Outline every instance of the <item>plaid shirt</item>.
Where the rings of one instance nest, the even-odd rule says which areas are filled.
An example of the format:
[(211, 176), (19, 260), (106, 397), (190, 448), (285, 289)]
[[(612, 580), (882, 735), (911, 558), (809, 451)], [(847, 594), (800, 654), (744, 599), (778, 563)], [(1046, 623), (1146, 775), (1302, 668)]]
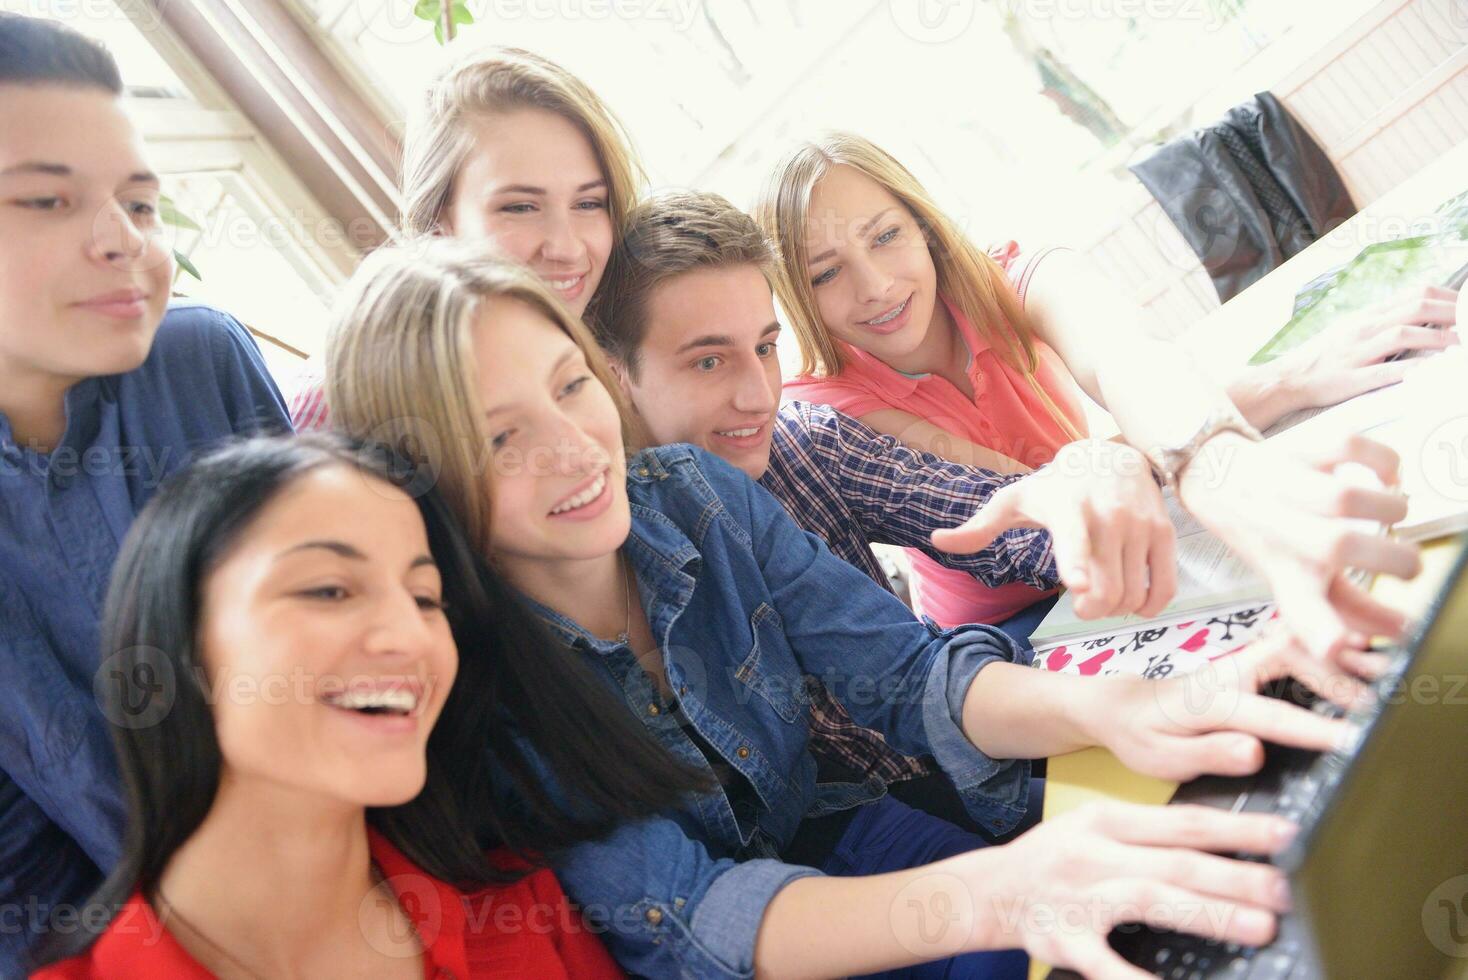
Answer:
[[(823, 538), (832, 552), (890, 590), (887, 578), (869, 544), (880, 543), (919, 549), (946, 566), (972, 573), (979, 581), (992, 586), (1018, 581), (1046, 591), (1058, 586), (1049, 533), (1035, 529), (1010, 529), (977, 554), (955, 555), (938, 551), (931, 546), (930, 532), (962, 523), (988, 501), (992, 493), (1022, 477), (966, 467), (910, 448), (829, 407), (794, 401), (783, 406), (775, 419), (769, 468), (760, 481), (802, 528)], [(903, 755), (887, 745), (881, 733), (858, 726), (824, 688), (812, 684), (811, 749), (822, 769), (858, 779), (874, 774), (889, 783), (936, 771), (930, 761)]]

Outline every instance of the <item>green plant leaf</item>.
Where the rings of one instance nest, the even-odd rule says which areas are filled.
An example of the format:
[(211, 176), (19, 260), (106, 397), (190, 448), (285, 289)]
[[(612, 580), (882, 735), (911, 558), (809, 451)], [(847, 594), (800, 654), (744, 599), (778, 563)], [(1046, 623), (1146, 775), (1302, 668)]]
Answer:
[[(473, 24), (475, 22), (471, 11), (467, 8), (466, 0), (453, 0), (452, 15), (452, 20), (455, 25)], [(444, 31), (443, 19), (435, 14), (434, 34), (437, 41), (441, 46), (447, 43)], [(434, 0), (435, 10), (441, 13), (441, 6)]]
[(441, 11), (441, 0), (416, 0), (414, 8), (414, 17), (429, 21), (435, 21), (439, 19)]
[(174, 201), (166, 195), (160, 195), (159, 202), (159, 218), (164, 224), (181, 229), (193, 231), (202, 231), (201, 227), (192, 219), (178, 210)]
[(175, 250), (174, 256), (179, 268), (201, 282), (203, 281), (202, 276), (188, 257)]

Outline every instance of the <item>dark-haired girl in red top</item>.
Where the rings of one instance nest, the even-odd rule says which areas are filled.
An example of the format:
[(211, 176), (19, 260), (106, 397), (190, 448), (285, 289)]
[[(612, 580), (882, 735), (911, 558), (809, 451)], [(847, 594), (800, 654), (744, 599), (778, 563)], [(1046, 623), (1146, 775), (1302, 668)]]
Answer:
[[(564, 815), (527, 783), (512, 808), (488, 797), (488, 769), (518, 770), (517, 745), (554, 746), (570, 791), (591, 796), (609, 821), (646, 815), (699, 783), (599, 704), (600, 690), (556, 662), (554, 648), (470, 547), (438, 497), (380, 449), (366, 450), (324, 436), (243, 442), (195, 464), (164, 487), (134, 523), (113, 573), (103, 627), (104, 712), (111, 722), (131, 809), (124, 860), (67, 930), (58, 918), (40, 947), (40, 978), (263, 978), (345, 976), (391, 978), (607, 978), (623, 976), (551, 872), (512, 855), (545, 853), (604, 830), (594, 819)], [(632, 760), (625, 769), (608, 763), (607, 751)], [(545, 709), (544, 697), (555, 698), (565, 714)]]

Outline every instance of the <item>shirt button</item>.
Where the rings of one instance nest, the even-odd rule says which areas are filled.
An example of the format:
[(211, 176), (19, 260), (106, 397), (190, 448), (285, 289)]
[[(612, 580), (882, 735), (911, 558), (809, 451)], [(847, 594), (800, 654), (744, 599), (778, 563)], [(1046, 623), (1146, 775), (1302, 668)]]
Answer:
[(655, 703), (650, 703), (648, 706), (648, 714), (655, 716), (660, 714), (660, 707)]
[(54, 488), (61, 491), (68, 490), (72, 483), (72, 477), (68, 475), (60, 473), (51, 473), (51, 482)]
[(645, 915), (646, 920), (650, 925), (655, 927), (660, 925), (663, 919), (663, 914), (661, 910), (657, 908), (649, 908)]
[(751, 753), (747, 746), (740, 746), (736, 752), (737, 756), (742, 759), (747, 759)]

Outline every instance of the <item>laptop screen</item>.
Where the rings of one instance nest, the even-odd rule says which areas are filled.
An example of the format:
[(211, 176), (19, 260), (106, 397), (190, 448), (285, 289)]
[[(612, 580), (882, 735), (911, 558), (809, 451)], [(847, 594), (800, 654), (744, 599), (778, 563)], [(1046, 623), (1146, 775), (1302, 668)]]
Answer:
[(1305, 828), (1293, 854), (1300, 855), (1292, 874), (1295, 903), (1315, 938), (1322, 977), (1439, 979), (1468, 956), (1468, 579), (1462, 542), (1455, 568), (1424, 625), (1407, 648), (1412, 656), (1365, 736), (1334, 797), (1313, 826)]

